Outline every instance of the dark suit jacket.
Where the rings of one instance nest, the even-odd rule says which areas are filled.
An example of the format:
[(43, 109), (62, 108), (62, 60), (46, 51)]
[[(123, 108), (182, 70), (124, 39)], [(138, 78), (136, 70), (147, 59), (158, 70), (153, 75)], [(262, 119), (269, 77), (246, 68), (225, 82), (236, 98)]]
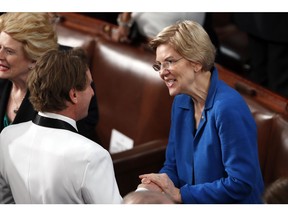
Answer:
[[(85, 118), (77, 122), (77, 128), (78, 126), (79, 133), (92, 140), (98, 142), (98, 139), (95, 130), (97, 124), (99, 119), (98, 106), (96, 97), (96, 93), (91, 101), (89, 108), (88, 116)], [(12, 124), (16, 124), (34, 119), (37, 113), (34, 109), (32, 105), (29, 100), (29, 94), (30, 96), (29, 90), (24, 99)], [(0, 79), (0, 133), (4, 127), (4, 117), (12, 85), (11, 81), (8, 80)], [(95, 92), (95, 88), (94, 89)]]
[(288, 13), (273, 13), (269, 12), (259, 13), (252, 13), (234, 13), (233, 19), (235, 23), (241, 30), (246, 32), (252, 35), (265, 40), (276, 42), (283, 42), (288, 43), (288, 25), (287, 21), (288, 17)]

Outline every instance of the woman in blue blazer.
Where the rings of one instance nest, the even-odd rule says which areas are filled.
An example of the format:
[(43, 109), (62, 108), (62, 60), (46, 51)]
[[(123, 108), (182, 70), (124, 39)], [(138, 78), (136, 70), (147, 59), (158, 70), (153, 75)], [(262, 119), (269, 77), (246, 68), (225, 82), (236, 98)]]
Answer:
[(258, 159), (257, 136), (257, 130), (255, 122), (247, 105), (239, 93), (219, 79), (217, 70), (214, 65), (215, 55), (215, 49), (204, 29), (197, 23), (193, 21), (183, 21), (163, 29), (150, 43), (151, 47), (156, 50), (156, 62), (153, 66), (167, 86), (171, 96), (175, 96), (172, 108), (170, 133), (166, 153), (166, 160), (159, 174), (144, 174), (140, 176), (142, 183), (137, 187), (152, 190), (158, 190), (171, 196), (176, 203), (261, 203), (261, 197), (264, 186)]

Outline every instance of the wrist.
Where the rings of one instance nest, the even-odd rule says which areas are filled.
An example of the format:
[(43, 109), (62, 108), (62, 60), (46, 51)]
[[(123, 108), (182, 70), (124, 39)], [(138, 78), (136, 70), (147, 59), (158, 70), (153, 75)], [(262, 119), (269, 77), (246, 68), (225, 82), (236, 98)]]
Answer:
[(182, 198), (180, 189), (177, 189), (176, 196), (174, 201), (177, 203), (182, 203)]

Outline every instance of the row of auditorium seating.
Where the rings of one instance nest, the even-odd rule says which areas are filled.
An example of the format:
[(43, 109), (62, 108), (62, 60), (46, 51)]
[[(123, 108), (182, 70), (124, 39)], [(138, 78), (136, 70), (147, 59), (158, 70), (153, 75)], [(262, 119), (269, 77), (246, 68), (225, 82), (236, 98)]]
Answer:
[[(57, 24), (59, 43), (70, 46), (81, 46), (85, 48), (90, 58), (90, 66), (93, 79), (96, 85), (96, 95), (98, 100), (100, 119), (95, 132), (99, 138), (100, 144), (109, 151), (112, 131), (114, 129), (126, 135), (134, 141), (134, 147), (129, 150), (111, 154), (113, 160), (116, 177), (122, 196), (135, 189), (139, 183), (138, 175), (149, 172), (157, 172), (163, 165), (170, 124), (170, 110), (173, 98), (169, 96), (167, 88), (151, 67), (156, 55), (143, 45), (133, 46), (128, 44), (116, 43), (109, 40), (109, 34), (114, 26), (105, 22), (73, 13), (60, 13), (61, 22)], [(266, 186), (278, 178), (284, 176), (288, 177), (288, 153), (286, 149), (288, 145), (288, 104), (287, 100), (251, 82), (222, 66), (217, 64), (220, 78), (239, 91), (247, 102), (255, 119), (258, 129), (259, 158), (263, 176)]]
[[(215, 42), (219, 45), (219, 48), (216, 59), (217, 63), (221, 64), (229, 68), (235, 72), (240, 74), (243, 76), (248, 76), (250, 72), (251, 68), (250, 62), (251, 58), (250, 53), (248, 47), (248, 40), (247, 33), (240, 30), (237, 26), (234, 21), (234, 12), (206, 12), (207, 24), (207, 29), (211, 35), (215, 39), (211, 40)], [(120, 12), (115, 12), (91, 13), (83, 12), (82, 15), (99, 19), (104, 20), (110, 23), (116, 24), (117, 16)], [(141, 41), (141, 39), (136, 41), (136, 43)]]
[(218, 38), (219, 42), (219, 53), (220, 57), (217, 58), (219, 64), (223, 65), (228, 68), (241, 75), (247, 77), (251, 71), (251, 67), (250, 62), (251, 58), (248, 46), (248, 38), (247, 34), (239, 29), (235, 24), (233, 18), (233, 13), (229, 12), (210, 12), (212, 17), (212, 25), (215, 32)]

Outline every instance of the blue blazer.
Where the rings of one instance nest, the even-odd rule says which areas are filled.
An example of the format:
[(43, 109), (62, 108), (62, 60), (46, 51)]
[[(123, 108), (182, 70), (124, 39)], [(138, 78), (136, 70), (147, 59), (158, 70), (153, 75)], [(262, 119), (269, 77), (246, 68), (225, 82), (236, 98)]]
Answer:
[(215, 67), (212, 73), (210, 85), (207, 98), (200, 123), (196, 132), (195, 130), (194, 109), (193, 102), (190, 96), (183, 94), (177, 95), (174, 99), (171, 117), (171, 126), (168, 145), (166, 151), (166, 160), (163, 167), (159, 172), (166, 173), (180, 190), (183, 203), (261, 203), (261, 197), (264, 189), (264, 185), (261, 172), (258, 158), (257, 135), (257, 130), (255, 122), (251, 113), (247, 105), (239, 93), (219, 79), (217, 70)]

